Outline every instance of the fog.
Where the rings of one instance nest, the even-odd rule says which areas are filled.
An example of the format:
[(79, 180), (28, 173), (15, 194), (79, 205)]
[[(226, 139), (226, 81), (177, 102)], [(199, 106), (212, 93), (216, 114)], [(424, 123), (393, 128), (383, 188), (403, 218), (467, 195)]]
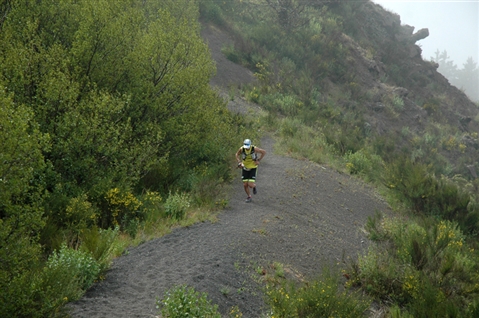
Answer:
[(475, 62), (479, 64), (479, 0), (453, 0), (443, 1), (439, 0), (433, 1), (413, 1), (373, 0), (375, 3), (379, 4), (389, 11), (399, 14), (401, 18), (401, 24), (407, 24), (415, 27), (415, 32), (423, 28), (429, 28), (429, 36), (426, 38), (416, 43), (423, 49), (422, 56), (424, 60), (429, 60), (435, 56), (436, 49), (442, 51), (446, 50), (450, 58), (461, 70), (468, 57), (472, 57)]

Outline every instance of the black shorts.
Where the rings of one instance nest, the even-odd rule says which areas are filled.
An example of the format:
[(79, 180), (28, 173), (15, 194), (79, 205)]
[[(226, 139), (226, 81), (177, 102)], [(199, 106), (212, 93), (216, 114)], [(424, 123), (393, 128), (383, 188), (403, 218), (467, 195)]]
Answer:
[(243, 182), (255, 182), (256, 176), (257, 168), (253, 168), (249, 170), (242, 169), (242, 178)]

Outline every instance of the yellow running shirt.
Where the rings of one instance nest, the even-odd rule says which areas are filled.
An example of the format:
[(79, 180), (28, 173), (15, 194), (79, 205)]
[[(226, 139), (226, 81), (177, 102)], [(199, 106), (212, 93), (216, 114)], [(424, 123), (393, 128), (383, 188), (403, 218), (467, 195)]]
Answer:
[(251, 150), (252, 150), (254, 146), (251, 146), (250, 149), (245, 149), (243, 146), (244, 155), (246, 155), (244, 159), (243, 160), (243, 164), (246, 169), (250, 169), (257, 168), (257, 166), (254, 161), (252, 157)]

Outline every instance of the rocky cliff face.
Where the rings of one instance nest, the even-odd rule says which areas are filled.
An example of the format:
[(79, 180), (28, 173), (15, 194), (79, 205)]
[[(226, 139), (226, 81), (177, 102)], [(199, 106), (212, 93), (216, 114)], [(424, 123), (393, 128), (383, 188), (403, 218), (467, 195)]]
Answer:
[[(381, 6), (368, 1), (364, 3), (355, 15), (355, 40), (345, 34), (339, 39), (349, 50), (353, 58), (349, 63), (350, 70), (356, 73), (355, 79), (373, 98), (365, 104), (367, 125), (378, 134), (400, 134), (405, 128), (420, 136), (428, 133), (433, 135), (441, 125), (449, 125), (458, 129), (456, 136), (464, 146), (460, 151), (451, 151), (451, 149), (437, 149), (459, 169), (475, 179), (475, 172), (462, 169), (459, 165), (471, 167), (477, 161), (479, 145), (477, 134), (479, 127), (477, 120), (478, 108), (463, 92), (449, 83), (447, 79), (437, 71), (438, 64), (424, 60), (421, 56), (422, 51), (417, 42), (430, 34), (427, 28), (414, 32), (414, 26), (402, 25), (399, 15), (384, 10)], [(356, 39), (367, 38), (366, 45)]]

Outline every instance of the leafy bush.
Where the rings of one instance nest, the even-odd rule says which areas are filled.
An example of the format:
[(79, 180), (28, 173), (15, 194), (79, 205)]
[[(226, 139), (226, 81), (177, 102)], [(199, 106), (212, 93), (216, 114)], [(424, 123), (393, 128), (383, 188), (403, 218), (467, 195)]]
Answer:
[(216, 201), (224, 189), (222, 186), (223, 182), (231, 180), (232, 176), (231, 173), (230, 166), (218, 165), (205, 165), (199, 166), (190, 175), (191, 191), (189, 194), (189, 202), (197, 206), (201, 206), (210, 207), (214, 206)]
[(101, 273), (109, 268), (111, 260), (121, 252), (121, 247), (116, 242), (120, 231), (118, 226), (113, 229), (103, 229), (94, 227), (84, 230), (81, 235), (81, 242), (82, 240), (81, 250), (87, 252), (95, 259), (99, 266)]
[(458, 188), (458, 186), (444, 178), (438, 179), (427, 172), (427, 167), (421, 164), (416, 164), (407, 158), (399, 158), (396, 162), (388, 166), (385, 171), (384, 182), (394, 193), (414, 211), (424, 215), (435, 216), (452, 221), (456, 221), (465, 232), (470, 233), (476, 231), (479, 227), (479, 206), (470, 195), (468, 192)]
[(188, 194), (184, 193), (176, 193), (172, 194), (170, 190), (169, 195), (165, 203), (165, 211), (167, 216), (173, 219), (180, 220), (184, 218), (186, 211), (190, 206), (190, 199)]
[[(2, 232), (7, 229), (6, 222), (0, 219), (0, 233), (1, 237), (0, 246), (0, 259), (3, 259), (0, 263), (0, 317), (35, 317), (35, 312), (40, 310), (41, 306), (41, 302), (35, 302), (36, 296), (33, 290), (33, 283), (37, 274), (37, 270), (40, 265), (38, 260), (41, 256), (41, 245), (30, 242), (30, 240), (14, 235), (15, 242), (8, 242), (5, 237)], [(3, 242), (7, 241), (8, 245)]]
[(295, 283), (291, 282), (284, 284), (278, 288), (269, 286), (267, 290), (267, 301), (271, 307), (272, 311), (272, 316), (285, 318), (304, 317), (348, 317), (355, 318), (363, 316), (368, 309), (371, 301), (361, 296), (357, 293), (351, 293), (338, 287), (339, 283), (339, 275), (335, 275), (326, 271), (320, 278), (308, 283), (308, 284), (298, 288)]
[(43, 268), (39, 275), (35, 278), (33, 286), (34, 296), (37, 300), (39, 302), (37, 310), (38, 317), (44, 317), (53, 316), (53, 313), (58, 311), (59, 308), (68, 302), (77, 300), (83, 295), (85, 283), (73, 264), (66, 264), (64, 259), (62, 264), (49, 259), (49, 264)]
[(384, 164), (382, 160), (378, 155), (372, 154), (362, 148), (361, 150), (354, 153), (350, 151), (346, 153), (345, 157), (346, 163), (346, 167), (351, 174), (359, 174), (363, 175), (373, 181), (378, 179), (383, 169)]
[(203, 0), (204, 1), (199, 2), (199, 6), (200, 14), (201, 19), (205, 21), (217, 23), (215, 24), (219, 25), (223, 25), (224, 21), (222, 17), (221, 10), (216, 1), (208, 0), (207, 1)]
[(430, 115), (436, 114), (439, 109), (440, 109), (440, 100), (437, 98), (433, 98), (424, 103), (423, 107), (428, 113)]
[[(50, 256), (44, 266), (39, 261), (31, 262), (31, 268), (23, 271), (21, 275), (18, 275), (11, 280), (7, 289), (2, 285), (2, 293), (0, 297), (0, 316), (5, 317), (55, 317), (63, 312), (62, 306), (68, 302), (79, 299), (83, 294), (85, 290), (89, 288), (97, 277), (100, 271), (100, 266), (89, 253), (72, 249), (63, 244), (59, 251), (54, 251)], [(0, 271), (0, 279), (4, 278)]]
[(298, 100), (298, 98), (293, 95), (286, 95), (276, 100), (276, 101), (282, 114), (286, 115), (287, 116), (294, 116), (298, 114), (301, 110), (303, 106), (302, 102)]
[(329, 162), (329, 158), (334, 151), (334, 147), (327, 143), (322, 132), (307, 126), (301, 125), (301, 121), (298, 119), (285, 118), (278, 121), (280, 124), (274, 123), (275, 127), (279, 126), (280, 136), (281, 137), (279, 149), (283, 152), (291, 153), (294, 156), (298, 156), (302, 158), (307, 158), (314, 162), (320, 163)]
[(248, 101), (255, 103), (258, 103), (261, 96), (261, 92), (255, 87), (253, 87), (253, 88), (248, 94), (246, 97)]
[(161, 309), (162, 316), (166, 318), (187, 318), (192, 317), (217, 318), (221, 318), (221, 316), (218, 312), (218, 305), (213, 305), (207, 298), (207, 294), (197, 292), (194, 288), (181, 285), (183, 286), (177, 286), (166, 292), (162, 300), (157, 300), (157, 308)]
[(395, 95), (393, 98), (392, 102), (393, 106), (396, 110), (400, 112), (403, 111), (404, 107), (404, 103), (403, 99), (399, 96)]
[(102, 226), (106, 228), (111, 227), (120, 226), (120, 229), (125, 230), (133, 222), (144, 219), (144, 215), (140, 209), (142, 204), (131, 192), (123, 191), (118, 188), (113, 188), (108, 191), (105, 196), (105, 199), (107, 203), (107, 209), (108, 213), (103, 216)]
[(479, 288), (476, 282), (478, 277), (478, 256), (475, 251), (467, 246), (464, 235), (455, 222), (443, 221), (438, 222), (432, 219), (426, 219), (420, 222), (391, 219), (381, 220), (376, 218), (368, 223), (368, 231), (374, 235), (370, 237), (383, 242), (369, 250), (368, 254), (359, 259), (359, 270), (357, 280), (352, 280), (361, 284), (367, 292), (383, 300), (392, 301), (400, 306), (415, 317), (473, 317), (469, 315), (476, 309), (475, 301)]
[(288, 117), (286, 118), (285, 118), (281, 121), (280, 132), (283, 137), (288, 138), (296, 136), (299, 130), (302, 128), (303, 124), (301, 120)]
[(86, 193), (81, 195), (70, 199), (61, 218), (57, 218), (57, 221), (62, 221), (62, 224), (68, 233), (68, 240), (70, 245), (77, 245), (79, 242), (79, 237), (82, 232), (95, 225), (99, 214), (98, 212), (92, 205), (88, 200)]
[(60, 267), (39, 269), (35, 267), (12, 279), (8, 288), (2, 288), (2, 292), (0, 298), (0, 317), (26, 317), (33, 318), (54, 317), (59, 316), (62, 311), (61, 307), (69, 301), (79, 299), (83, 293), (79, 281), (78, 277), (71, 275), (71, 273)]
[(364, 139), (362, 137), (361, 130), (358, 125), (352, 126), (347, 122), (342, 125), (332, 125), (328, 127), (323, 128), (323, 132), (326, 138), (327, 142), (333, 146), (340, 155), (345, 155), (348, 151), (355, 152), (359, 151), (364, 143)]
[(97, 278), (100, 271), (100, 266), (96, 260), (89, 253), (69, 248), (64, 243), (59, 251), (54, 251), (47, 261), (46, 268), (53, 271), (66, 271), (71, 277), (75, 277), (77, 278), (82, 289), (85, 290), (89, 288)]

